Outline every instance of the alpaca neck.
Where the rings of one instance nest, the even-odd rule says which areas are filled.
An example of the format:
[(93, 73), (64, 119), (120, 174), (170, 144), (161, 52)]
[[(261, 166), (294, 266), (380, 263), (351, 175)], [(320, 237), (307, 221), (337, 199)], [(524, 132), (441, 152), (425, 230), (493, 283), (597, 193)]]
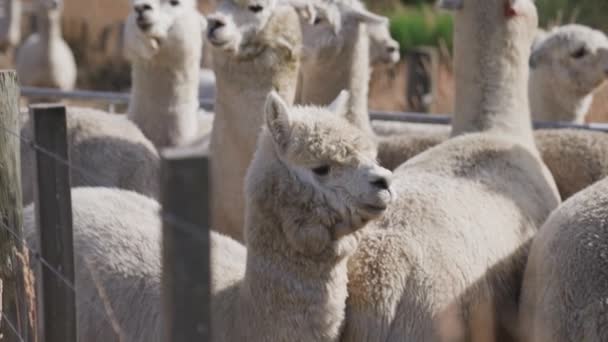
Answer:
[(452, 136), (473, 132), (490, 132), (494, 134), (510, 136), (530, 146), (534, 146), (527, 90), (528, 86), (528, 64), (531, 40), (509, 37), (510, 33), (499, 23), (492, 23), (491, 18), (480, 18), (471, 11), (459, 11), (455, 19), (454, 65), (455, 77), (455, 107), (452, 131)]
[(349, 121), (368, 132), (372, 132), (369, 116), (368, 101), (370, 71), (369, 60), (369, 38), (364, 24), (359, 24), (354, 27), (344, 27), (343, 30), (350, 30), (349, 37), (345, 37), (345, 45), (337, 55), (326, 61), (319, 61), (315, 58), (308, 62), (303, 62), (303, 70), (301, 76), (298, 102), (304, 104), (329, 105), (339, 94), (343, 90), (350, 91), (349, 110)]
[[(283, 225), (314, 220), (314, 217), (298, 219), (292, 217), (285, 219), (284, 212), (301, 210), (303, 204), (314, 197), (314, 191), (309, 187), (289, 182), (295, 178), (279, 160), (269, 139), (261, 138), (260, 147), (264, 156), (255, 160), (252, 165), (252, 169), (263, 170), (263, 175), (259, 178), (255, 177), (251, 184), (247, 184), (248, 193), (246, 229), (247, 233), (247, 265), (244, 280), (240, 286), (239, 310), (240, 316), (239, 329), (251, 329), (252, 333), (247, 336), (262, 336), (267, 341), (337, 341), (343, 324), (347, 293), (347, 257), (309, 257), (295, 250), (285, 238), (285, 231), (294, 231), (295, 227), (283, 227)], [(262, 189), (268, 189), (274, 193), (276, 197), (270, 200), (266, 197), (267, 193)]]
[(137, 124), (145, 135), (159, 148), (183, 145), (196, 137), (198, 126), (198, 96), (200, 52), (194, 52), (182, 60), (162, 63), (155, 60), (135, 62), (132, 66), (132, 75), (133, 85), (131, 93), (131, 101), (129, 109), (129, 118)]
[(51, 56), (52, 50), (56, 43), (62, 39), (61, 28), (61, 16), (41, 10), (37, 15), (36, 19), (37, 27), (43, 46), (45, 47), (44, 52), (45, 56)]
[(593, 99), (593, 94), (578, 94), (573, 91), (558, 91), (559, 86), (555, 82), (551, 82), (552, 78), (542, 74), (550, 71), (537, 70), (533, 70), (530, 76), (529, 89), (530, 107), (533, 118), (538, 121), (554, 121), (569, 122), (581, 124), (584, 123), (585, 117), (591, 106)]

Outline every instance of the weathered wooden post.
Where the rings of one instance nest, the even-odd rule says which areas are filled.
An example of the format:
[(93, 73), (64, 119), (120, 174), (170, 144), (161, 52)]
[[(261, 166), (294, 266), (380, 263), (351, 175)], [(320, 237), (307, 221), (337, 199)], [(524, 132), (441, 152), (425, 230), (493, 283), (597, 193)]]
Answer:
[(163, 216), (163, 268), (162, 289), (164, 321), (164, 341), (172, 342), (210, 341), (209, 305), (210, 301), (209, 230), (209, 157), (186, 150), (169, 150), (164, 152), (161, 172)]
[[(20, 133), (19, 93), (16, 72), (4, 70), (0, 72), (0, 221), (0, 276), (2, 283), (2, 332), (7, 341), (36, 341), (35, 321), (36, 317), (33, 281), (29, 267), (28, 255), (22, 243), (23, 239), (22, 222), (22, 201), (20, 167), (20, 139), (15, 135)], [(10, 328), (16, 328), (15, 332)]]
[[(35, 160), (36, 174), (36, 208), (39, 243), (41, 256), (49, 266), (61, 274), (62, 279), (47, 267), (42, 267), (38, 287), (42, 292), (38, 294), (39, 310), (40, 335), (42, 342), (76, 342), (76, 316), (75, 293), (64, 281), (74, 284), (74, 271), (72, 214), (70, 184), (70, 171), (68, 166), (45, 154), (37, 152)], [(59, 158), (68, 161), (66, 109), (63, 105), (41, 105), (30, 106), (30, 113), (33, 120), (35, 143), (47, 151), (51, 151)]]

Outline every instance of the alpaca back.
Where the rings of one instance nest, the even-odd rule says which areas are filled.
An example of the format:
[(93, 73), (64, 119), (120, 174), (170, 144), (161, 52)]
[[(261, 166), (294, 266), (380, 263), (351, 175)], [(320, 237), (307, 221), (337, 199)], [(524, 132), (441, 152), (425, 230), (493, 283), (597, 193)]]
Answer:
[[(78, 325), (78, 340), (90, 342), (162, 342), (161, 297), (161, 238), (162, 224), (159, 214), (160, 206), (153, 200), (129, 191), (105, 188), (77, 188), (72, 191), (74, 240), (75, 279)], [(243, 246), (226, 237), (212, 232), (211, 237), (212, 293), (235, 295), (231, 290), (244, 276), (246, 251)], [(24, 210), (24, 228), (29, 246), (38, 247), (35, 231), (35, 209), (33, 204)], [(222, 300), (213, 300), (212, 305), (214, 316), (225, 320), (230, 317)]]
[(608, 340), (608, 309), (606, 305), (608, 294), (608, 274), (606, 270), (608, 266), (608, 177), (574, 196), (553, 213), (537, 235), (532, 246), (523, 284), (521, 309), (522, 341), (554, 342), (579, 341), (599, 342)]
[[(71, 164), (76, 166), (70, 170), (72, 187), (83, 186), (95, 186), (116, 187), (134, 191), (155, 198), (159, 196), (158, 176), (159, 178), (160, 161), (157, 151), (149, 140), (145, 138), (138, 128), (124, 117), (97, 110), (74, 107), (68, 107), (67, 112), (68, 151)], [(35, 171), (34, 166), (35, 151), (27, 144), (21, 143), (22, 169), (23, 203), (28, 204), (34, 200)], [(21, 135), (24, 139), (33, 140), (32, 121), (28, 118), (23, 124)]]

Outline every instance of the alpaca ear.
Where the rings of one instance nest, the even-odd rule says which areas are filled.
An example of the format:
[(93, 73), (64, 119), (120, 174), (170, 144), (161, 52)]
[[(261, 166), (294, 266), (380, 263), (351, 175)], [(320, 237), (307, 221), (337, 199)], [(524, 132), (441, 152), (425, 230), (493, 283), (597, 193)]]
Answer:
[(328, 109), (332, 112), (339, 116), (346, 117), (348, 113), (348, 103), (350, 98), (350, 94), (347, 90), (342, 90), (335, 100), (328, 106)]
[(543, 38), (542, 38), (535, 40), (535, 41), (532, 47), (532, 50), (529, 61), (529, 66), (532, 70), (536, 68), (540, 65), (545, 62), (547, 58), (545, 50), (547, 50), (542, 46), (542, 42)]
[(442, 9), (447, 10), (459, 10), (463, 8), (464, 6), (464, 0), (440, 0), (437, 2), (437, 6)]
[(291, 131), (290, 122), (291, 120), (288, 106), (278, 93), (274, 90), (268, 95), (265, 106), (265, 117), (266, 125), (275, 143), (280, 150), (283, 151), (287, 148)]
[(387, 18), (373, 13), (363, 8), (357, 8), (348, 6), (350, 7), (346, 14), (348, 17), (362, 23), (369, 24), (385, 24), (389, 21)]
[(308, 24), (313, 25), (317, 17), (317, 13), (315, 8), (310, 0), (284, 0), (283, 2), (293, 7), (296, 11), (299, 17), (306, 21)]

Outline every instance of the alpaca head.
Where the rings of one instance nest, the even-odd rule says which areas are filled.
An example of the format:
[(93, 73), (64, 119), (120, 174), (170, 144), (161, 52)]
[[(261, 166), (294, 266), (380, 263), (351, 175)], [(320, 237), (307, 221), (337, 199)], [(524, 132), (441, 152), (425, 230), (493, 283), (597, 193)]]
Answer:
[(204, 29), (205, 31), (207, 23), (204, 17), (196, 10), (196, 0), (131, 0), (131, 10), (125, 27), (125, 48), (127, 57), (131, 59), (149, 59), (156, 56), (160, 51), (165, 51), (167, 55), (182, 58), (192, 55), (192, 51), (201, 49)]
[(344, 1), (318, 0), (313, 2), (315, 14), (314, 21), (310, 22), (306, 21), (302, 23), (303, 41), (303, 61), (309, 61), (314, 62), (328, 58), (328, 60), (341, 53), (347, 44), (351, 44), (357, 40), (360, 24), (369, 24), (386, 25), (387, 19), (384, 17), (376, 15), (366, 10), (359, 2), (355, 1), (350, 2)]
[[(534, 0), (439, 0), (438, 5), (442, 8), (454, 11), (457, 18), (456, 25), (467, 26), (467, 31), (457, 28), (456, 32), (463, 32), (463, 39), (483, 39), (488, 40), (489, 48), (515, 51), (520, 52), (529, 52), (529, 47), (533, 42), (538, 24), (538, 16)], [(511, 56), (504, 56), (510, 59)], [(505, 42), (506, 38), (510, 42)]]
[(45, 17), (51, 20), (55, 19), (59, 21), (63, 7), (63, 0), (39, 0), (37, 4), (39, 13)]
[(530, 61), (530, 67), (534, 70), (541, 71), (551, 79), (551, 83), (567, 92), (582, 96), (586, 96), (592, 92), (608, 78), (608, 37), (602, 32), (580, 25), (571, 24), (556, 28), (547, 33), (534, 44)]
[(265, 28), (276, 8), (278, 4), (278, 0), (223, 0), (218, 6), (216, 11), (208, 17), (209, 23), (207, 31), (207, 39), (214, 47), (228, 51), (238, 51), (241, 45), (246, 44), (247, 40), (255, 36)]
[(392, 65), (398, 63), (401, 57), (400, 54), (400, 47), (398, 42), (391, 37), (391, 36), (387, 19), (386, 23), (380, 24), (372, 24), (367, 26), (368, 34), (370, 38), (370, 64), (387, 64)]
[[(266, 205), (269, 196), (275, 196), (274, 215), (279, 216), (282, 235), (289, 246), (302, 254), (314, 257), (343, 257), (353, 251), (357, 244), (356, 232), (370, 221), (382, 215), (392, 201), (391, 172), (381, 167), (376, 160), (376, 147), (375, 142), (345, 119), (348, 95), (345, 91), (327, 108), (307, 106), (289, 108), (279, 95), (274, 92), (268, 96), (265, 112), (266, 126), (260, 139), (260, 148), (247, 177), (247, 192), (249, 200), (258, 201), (257, 207)], [(269, 163), (268, 156), (275, 160)]]

